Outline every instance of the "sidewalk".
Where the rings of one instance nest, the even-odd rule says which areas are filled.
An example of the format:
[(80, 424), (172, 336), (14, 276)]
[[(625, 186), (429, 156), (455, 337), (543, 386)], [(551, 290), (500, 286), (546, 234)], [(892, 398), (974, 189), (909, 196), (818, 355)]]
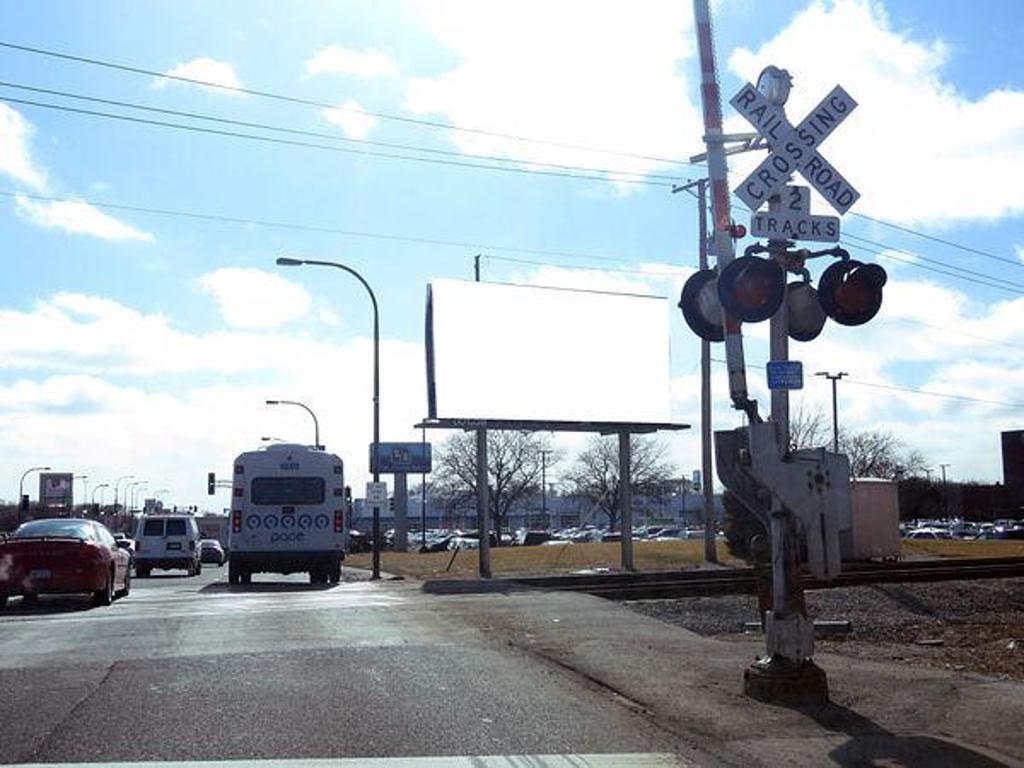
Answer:
[(617, 696), (619, 703), (642, 710), (657, 724), (700, 751), (729, 765), (814, 765), (993, 766), (1024, 765), (1024, 685), (970, 674), (921, 669), (825, 654), (815, 657), (829, 677), (831, 705), (800, 710), (764, 704), (742, 696), (743, 669), (764, 649), (761, 640), (727, 642), (706, 638), (598, 598), (579, 593), (515, 592), (433, 597), (443, 603), (446, 620), (484, 630), (492, 639), (578, 673)]

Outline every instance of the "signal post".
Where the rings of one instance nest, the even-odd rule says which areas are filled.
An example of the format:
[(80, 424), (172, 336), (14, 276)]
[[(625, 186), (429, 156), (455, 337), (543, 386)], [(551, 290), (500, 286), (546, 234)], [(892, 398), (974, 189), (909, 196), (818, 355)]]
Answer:
[[(880, 307), (886, 276), (882, 267), (853, 260), (837, 245), (817, 251), (794, 247), (800, 239), (836, 244), (839, 238), (839, 219), (810, 214), (810, 188), (789, 184), (793, 175), (800, 175), (841, 215), (856, 202), (860, 194), (819, 151), (820, 145), (858, 105), (839, 85), (795, 127), (783, 110), (793, 81), (787, 71), (767, 66), (754, 85), (747, 83), (729, 103), (754, 127), (758, 134), (723, 135), (708, 0), (693, 0), (702, 73), (702, 91), (713, 226), (711, 241), (717, 267), (694, 274), (684, 286), (680, 304), (686, 322), (705, 342), (725, 341), (731, 403), (749, 417), (747, 426), (714, 434), (719, 479), (746, 508), (761, 519), (771, 538), (772, 600), (764, 619), (767, 654), (745, 671), (744, 686), (746, 694), (763, 700), (824, 701), (828, 696), (826, 675), (813, 661), (813, 627), (805, 612), (800, 580), (802, 567), (819, 579), (832, 579), (840, 572), (839, 529), (850, 525), (850, 475), (847, 457), (824, 448), (789, 450), (789, 390), (803, 388), (801, 363), (789, 360), (789, 338), (805, 343), (819, 336), (827, 317), (842, 325), (857, 326), (870, 320)], [(770, 359), (766, 372), (771, 397), (770, 418), (764, 422), (746, 387), (741, 323), (770, 320)], [(768, 241), (747, 246), (741, 258), (734, 255), (734, 242), (747, 233), (731, 219), (725, 155), (764, 147), (770, 153), (734, 191), (751, 209), (751, 233)], [(807, 261), (824, 255), (838, 259), (824, 270), (815, 289)], [(743, 146), (725, 147), (728, 142), (743, 141)], [(788, 274), (801, 278), (790, 284)]]

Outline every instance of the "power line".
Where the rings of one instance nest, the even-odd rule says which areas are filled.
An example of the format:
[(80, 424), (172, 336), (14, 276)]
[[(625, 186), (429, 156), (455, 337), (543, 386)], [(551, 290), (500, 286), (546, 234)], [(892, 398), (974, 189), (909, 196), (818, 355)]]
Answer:
[[(550, 267), (560, 269), (569, 269), (589, 271), (612, 272), (655, 277), (671, 277), (678, 278), (682, 276), (679, 272), (657, 271), (582, 265), (563, 265), (546, 262), (508, 257), (496, 256), (486, 256), (486, 258), (501, 261), (536, 266)], [(681, 268), (688, 267), (696, 269), (696, 265), (680, 265)]]
[(310, 142), (204, 127), (85, 109), (36, 101), (0, 96), (0, 101), (120, 121), (232, 138), (237, 138), (266, 143), (308, 148), (339, 153), (394, 159), (464, 168), (598, 181), (609, 183), (625, 183), (672, 188), (672, 183), (630, 178), (616, 178), (593, 174), (572, 173), (550, 170), (510, 167), (428, 157), (422, 157), (347, 147), (332, 146)]
[[(333, 227), (329, 226), (224, 215), (185, 210), (132, 205), (75, 197), (66, 197), (0, 190), (0, 197), (28, 199), (41, 202), (80, 203), (107, 210), (220, 223), (351, 237), (434, 246), (458, 248), (615, 263), (631, 262), (631, 257), (562, 250), (518, 247), (492, 243), (416, 236)], [(487, 255), (489, 259), (540, 266), (597, 271), (610, 271), (660, 277), (679, 277), (679, 273), (593, 266), (556, 264), (548, 262)], [(953, 328), (936, 325), (912, 318), (892, 318), (892, 322), (906, 322), (1014, 349), (1024, 349), (1019, 345)], [(681, 264), (686, 268), (697, 268), (691, 264)]]
[(23, 198), (43, 202), (81, 203), (107, 210), (147, 214), (168, 217), (323, 234), (328, 234), (425, 245), (464, 248), (482, 251), (494, 251), (542, 256), (594, 260), (621, 263), (631, 259), (601, 254), (546, 249), (526, 248), (496, 244), (437, 238), (401, 235), (396, 234), (339, 228), (320, 225), (249, 218), (173, 209), (140, 206), (108, 202), (83, 198), (52, 196), (6, 190), (0, 190), (0, 196), (10, 198)]
[(995, 254), (991, 252), (964, 245), (960, 243), (935, 236), (892, 222), (860, 213), (854, 212), (852, 215), (914, 236), (998, 261), (1020, 267), (1024, 267), (1024, 262)]
[[(1019, 283), (984, 272), (979, 272), (898, 248), (853, 234), (847, 233), (842, 236), (847, 240), (852, 240), (885, 249), (885, 251), (874, 250), (861, 245), (852, 244), (848, 246), (865, 252), (918, 268), (987, 287), (1001, 290), (1018, 295), (1024, 295), (1024, 283)], [(754, 213), (745, 205), (740, 203), (738, 207), (750, 213)], [(893, 254), (900, 253), (911, 258), (903, 258)]]
[(308, 137), (337, 142), (394, 149), (501, 163), (514, 163), (542, 168), (554, 168), (563, 170), (658, 179), (677, 182), (684, 181), (677, 176), (604, 168), (597, 168), (508, 158), (495, 155), (482, 155), (400, 143), (344, 137), (325, 132), (293, 128), (264, 123), (240, 120), (202, 113), (155, 107), (143, 104), (9, 82), (0, 80), (0, 87), (8, 88), (98, 104), (137, 110), (151, 113), (206, 121), (214, 123)]
[[(844, 378), (847, 383), (862, 386), (881, 389), (898, 391), (911, 394), (987, 404), (1016, 408), (1024, 408), (1024, 403), (995, 400), (940, 392), (936, 392), (907, 387), (865, 381), (852, 378)], [(719, 364), (728, 364), (725, 360), (712, 357), (712, 362)], [(763, 368), (766, 363), (749, 363), (744, 367), (749, 368), (756, 364)]]
[(472, 127), (463, 127), (444, 122), (351, 108), (341, 105), (261, 90), (219, 84), (101, 59), (75, 55), (47, 49), (0, 41), (0, 47), (18, 51), (140, 75), (191, 84), (283, 102), (334, 110), (347, 111), (396, 122), (449, 130), (522, 142), (658, 162), (674, 165), (691, 165), (688, 160), (668, 158), (651, 155), (624, 152), (546, 139), (535, 138)]

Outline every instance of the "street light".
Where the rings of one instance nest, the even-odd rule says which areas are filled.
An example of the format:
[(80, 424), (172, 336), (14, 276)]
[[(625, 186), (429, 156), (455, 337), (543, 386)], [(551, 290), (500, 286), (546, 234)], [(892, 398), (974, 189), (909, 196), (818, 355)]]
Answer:
[(844, 377), (850, 375), (846, 372), (840, 372), (833, 374), (827, 371), (820, 371), (815, 373), (815, 376), (824, 377), (830, 380), (832, 385), (833, 436), (833, 453), (839, 453), (838, 440), (839, 442), (838, 419), (837, 396), (837, 382)]
[(50, 472), (50, 467), (30, 467), (22, 473), (22, 479), (18, 480), (17, 485), (17, 507), (18, 509), (22, 508), (22, 501), (25, 497), (25, 478), (32, 474), (34, 472)]
[[(279, 266), (326, 266), (340, 269), (354, 276), (362, 285), (369, 295), (373, 310), (373, 450), (375, 454), (379, 443), (379, 309), (375, 294), (365, 279), (355, 270), (345, 265), (330, 261), (298, 259), (286, 257), (278, 257), (275, 262)], [(380, 579), (380, 528), (379, 507), (375, 505), (373, 515), (374, 544), (373, 549), (373, 569), (372, 580)], [(373, 479), (375, 483), (379, 482), (379, 474), (374, 466)]]
[(119, 486), (122, 481), (125, 480), (134, 478), (134, 475), (129, 474), (121, 477), (116, 480), (114, 486), (115, 491), (114, 506), (114, 514), (116, 515), (119, 510)]
[(268, 405), (278, 405), (283, 404), (288, 405), (292, 405), (300, 407), (307, 411), (314, 421), (315, 436), (314, 448), (321, 449), (324, 447), (320, 444), (319, 427), (318, 420), (313, 410), (301, 402), (289, 400), (273, 400), (269, 399), (264, 402)]
[(74, 475), (72, 480), (77, 479), (82, 480), (83, 490), (82, 499), (83, 497), (83, 504), (85, 503), (84, 501), (88, 496), (88, 490), (87, 483), (88, 475)]
[(137, 506), (137, 501), (136, 494), (141, 486), (147, 485), (148, 481), (137, 481), (129, 484), (128, 487), (130, 490), (130, 499), (128, 513), (132, 514)]
[[(92, 492), (91, 501), (94, 506), (96, 502), (96, 492), (104, 489), (109, 487), (109, 483), (103, 483), (94, 487)], [(102, 507), (102, 498), (103, 494), (101, 492), (101, 499), (100, 503)]]

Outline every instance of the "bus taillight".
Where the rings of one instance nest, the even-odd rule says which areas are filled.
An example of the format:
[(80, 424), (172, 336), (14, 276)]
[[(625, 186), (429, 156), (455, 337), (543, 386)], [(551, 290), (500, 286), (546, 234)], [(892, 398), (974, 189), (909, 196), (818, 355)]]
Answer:
[(238, 534), (241, 530), (241, 510), (233, 510), (232, 515), (232, 531)]
[(343, 510), (336, 510), (334, 514), (334, 532), (341, 532), (343, 529), (343, 525), (344, 521), (343, 516)]
[(239, 498), (243, 496), (243, 486), (235, 486), (233, 489), (233, 497)]

